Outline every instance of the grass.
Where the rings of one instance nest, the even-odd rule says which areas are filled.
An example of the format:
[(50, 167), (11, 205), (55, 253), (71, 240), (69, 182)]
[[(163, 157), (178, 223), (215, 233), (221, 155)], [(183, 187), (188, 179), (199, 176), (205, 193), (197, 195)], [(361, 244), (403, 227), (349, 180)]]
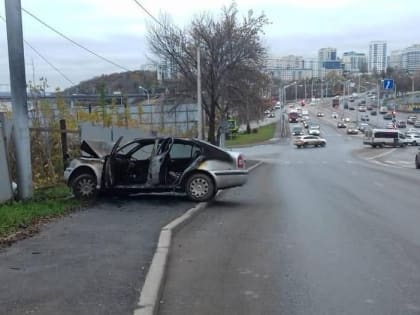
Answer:
[(7, 236), (38, 221), (40, 218), (51, 218), (60, 216), (81, 205), (80, 202), (70, 197), (70, 192), (67, 186), (60, 185), (49, 188), (36, 190), (32, 199), (25, 201), (15, 201), (3, 204), (0, 204), (0, 238)]
[(226, 146), (230, 147), (232, 146), (236, 146), (253, 144), (263, 142), (273, 138), (275, 131), (276, 127), (276, 123), (272, 123), (272, 124), (267, 125), (259, 128), (257, 133), (249, 133), (251, 134), (242, 133), (238, 134), (235, 138), (227, 140), (226, 141)]

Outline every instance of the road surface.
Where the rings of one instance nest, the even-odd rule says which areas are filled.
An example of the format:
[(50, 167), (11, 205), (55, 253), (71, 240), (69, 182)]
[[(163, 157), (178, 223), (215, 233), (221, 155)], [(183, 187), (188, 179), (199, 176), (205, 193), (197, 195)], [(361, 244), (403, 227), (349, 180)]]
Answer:
[(297, 149), (289, 144), (274, 144), (249, 149), (246, 153), (267, 162), (251, 175), (247, 186), (226, 192), (208, 209), (183, 228), (175, 238), (159, 315), (210, 314), (265, 314), (420, 314), (420, 197), (419, 193), (420, 173), (413, 168), (394, 168), (359, 158), (353, 151), (360, 153), (361, 139), (339, 133), (334, 126), (322, 125), (322, 133), (329, 142), (326, 148)]

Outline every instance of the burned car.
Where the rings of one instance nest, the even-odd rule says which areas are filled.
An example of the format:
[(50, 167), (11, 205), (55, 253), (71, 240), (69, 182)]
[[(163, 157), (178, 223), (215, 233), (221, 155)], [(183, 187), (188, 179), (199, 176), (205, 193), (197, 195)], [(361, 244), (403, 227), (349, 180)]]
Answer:
[(173, 192), (186, 193), (191, 200), (198, 201), (206, 201), (212, 199), (219, 189), (225, 189), (240, 186), (246, 183), (248, 172), (245, 167), (245, 160), (243, 154), (236, 152), (229, 152), (204, 141), (194, 139), (172, 138), (148, 138), (136, 139), (123, 145), (121, 136), (113, 146), (103, 142), (89, 141), (83, 141), (81, 145), (82, 156), (71, 161), (64, 173), (64, 177), (67, 184), (72, 190), (75, 196), (80, 199), (94, 199), (99, 192), (109, 192), (121, 195), (140, 193)]

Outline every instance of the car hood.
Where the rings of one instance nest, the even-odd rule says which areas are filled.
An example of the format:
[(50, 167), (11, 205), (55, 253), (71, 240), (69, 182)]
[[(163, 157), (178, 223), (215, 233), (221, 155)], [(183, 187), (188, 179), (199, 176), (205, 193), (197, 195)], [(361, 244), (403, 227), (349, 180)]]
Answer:
[(113, 143), (102, 141), (88, 140), (90, 141), (84, 140), (83, 140), (80, 147), (81, 151), (88, 154), (90, 157), (97, 158), (102, 158), (106, 156), (107, 155), (109, 155), (113, 147)]

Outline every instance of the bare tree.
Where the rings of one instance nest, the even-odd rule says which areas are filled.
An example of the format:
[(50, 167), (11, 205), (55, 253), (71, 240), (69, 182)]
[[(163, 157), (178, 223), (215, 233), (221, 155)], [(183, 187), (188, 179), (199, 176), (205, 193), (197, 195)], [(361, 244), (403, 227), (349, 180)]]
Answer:
[[(225, 115), (235, 97), (228, 92), (235, 89), (243, 95), (253, 93), (253, 96), (258, 95), (258, 85), (256, 73), (260, 74), (266, 53), (266, 49), (262, 44), (260, 36), (263, 32), (263, 27), (269, 22), (264, 14), (254, 17), (252, 10), (241, 21), (238, 16), (238, 10), (235, 3), (228, 7), (223, 8), (220, 17), (216, 19), (208, 13), (204, 13), (193, 20), (190, 26), (184, 31), (171, 24), (167, 16), (160, 18), (160, 24), (150, 26), (148, 30), (148, 41), (152, 52), (162, 60), (166, 60), (173, 68), (184, 84), (184, 91), (192, 96), (196, 92), (197, 72), (197, 49), (201, 50), (202, 94), (203, 108), (208, 120), (208, 140), (215, 144), (215, 137), (217, 118)], [(247, 77), (249, 84), (238, 83), (239, 76), (242, 80)], [(242, 103), (242, 107), (247, 105)]]

